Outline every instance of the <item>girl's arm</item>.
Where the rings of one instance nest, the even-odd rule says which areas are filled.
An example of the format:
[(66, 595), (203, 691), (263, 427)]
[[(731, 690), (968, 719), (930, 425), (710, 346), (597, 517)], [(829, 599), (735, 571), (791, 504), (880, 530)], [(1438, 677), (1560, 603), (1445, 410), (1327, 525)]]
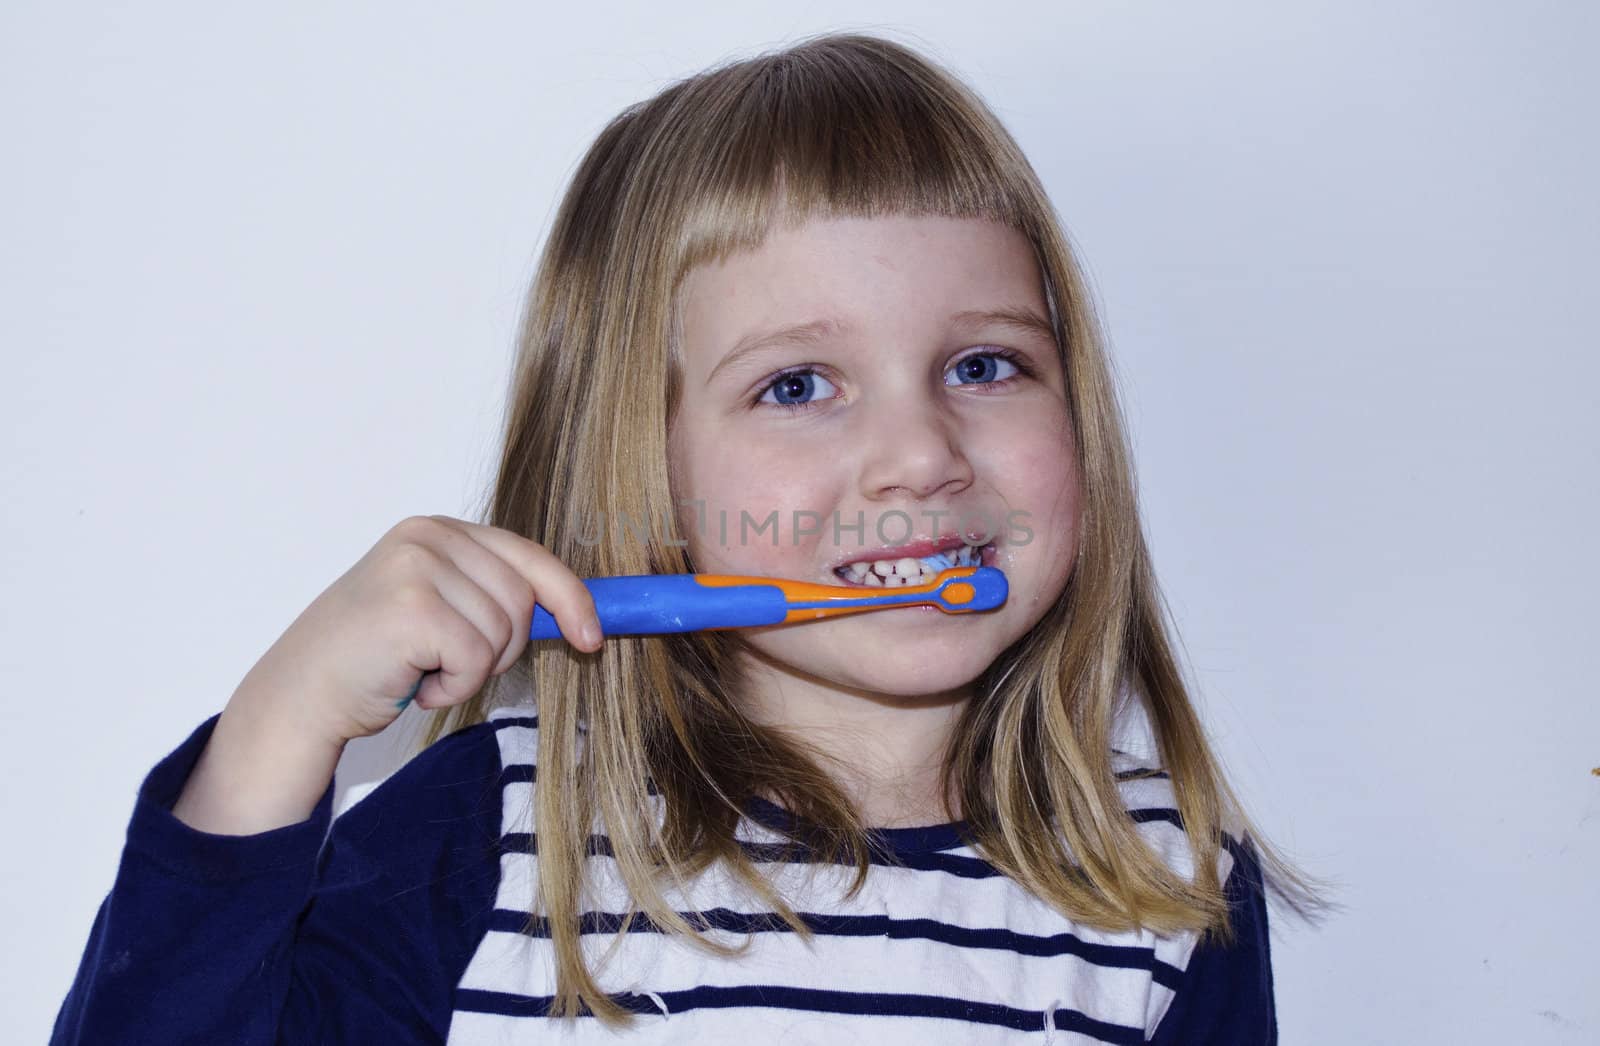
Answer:
[(211, 1042), (258, 1046), (287, 1042), (440, 1043), (446, 1038), (453, 991), (494, 905), (499, 845), (499, 756), (492, 725), (465, 728), (429, 747), (330, 825), (334, 786), (330, 780), (307, 819), (250, 835), (213, 834), (193, 828), (171, 812), (218, 722), (214, 715), (153, 769), (140, 788), (115, 881), (96, 916), (77, 975), (58, 1015), (51, 1044)]

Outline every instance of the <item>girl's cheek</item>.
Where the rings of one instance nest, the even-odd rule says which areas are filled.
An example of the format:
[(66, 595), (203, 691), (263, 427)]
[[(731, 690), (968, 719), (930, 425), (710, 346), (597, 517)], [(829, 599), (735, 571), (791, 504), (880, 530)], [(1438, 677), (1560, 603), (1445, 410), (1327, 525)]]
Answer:
[[(714, 490), (706, 493), (703, 523), (695, 541), (703, 550), (700, 559), (718, 564), (724, 571), (772, 576), (809, 576), (816, 558), (819, 542), (832, 541), (828, 524), (830, 507), (824, 507), (805, 476), (785, 476), (780, 468), (719, 476)], [(812, 513), (796, 519), (796, 510)], [(798, 536), (796, 523), (807, 532)]]
[(1070, 483), (1076, 472), (1076, 458), (1071, 428), (1063, 415), (1054, 413), (1037, 419), (1037, 424), (1020, 431), (1013, 438), (996, 443), (994, 459), (1011, 476), (1026, 479), (1031, 485), (1046, 489), (1059, 488)]

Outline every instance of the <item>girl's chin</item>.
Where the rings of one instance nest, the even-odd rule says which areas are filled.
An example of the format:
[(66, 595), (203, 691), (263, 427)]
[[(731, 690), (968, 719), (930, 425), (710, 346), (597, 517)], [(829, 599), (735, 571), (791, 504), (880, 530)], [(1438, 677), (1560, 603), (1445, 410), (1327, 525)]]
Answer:
[(803, 670), (831, 678), (838, 685), (890, 695), (911, 696), (941, 693), (966, 686), (982, 673), (993, 658), (970, 648), (959, 650), (946, 647), (935, 651), (925, 649), (885, 652), (881, 648), (865, 649), (858, 652), (833, 651), (826, 664)]
[[(1004, 648), (992, 630), (980, 628), (972, 615), (953, 615), (928, 607), (933, 617), (919, 623), (920, 609), (906, 608), (821, 621), (751, 630), (755, 645), (764, 658), (779, 662), (797, 673), (825, 679), (842, 686), (903, 695), (934, 693), (965, 685), (978, 677)], [(893, 616), (897, 621), (871, 622), (869, 618), (887, 619)]]

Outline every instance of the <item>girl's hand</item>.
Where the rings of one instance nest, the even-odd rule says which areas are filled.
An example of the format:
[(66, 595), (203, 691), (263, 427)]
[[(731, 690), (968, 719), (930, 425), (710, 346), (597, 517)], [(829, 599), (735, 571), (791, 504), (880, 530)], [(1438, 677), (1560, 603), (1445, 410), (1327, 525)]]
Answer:
[(500, 528), (435, 515), (406, 518), (385, 534), (369, 552), (309, 605), (246, 676), (233, 700), (249, 703), (254, 717), (267, 717), (302, 731), (319, 732), (331, 745), (380, 732), (401, 714), (411, 694), (424, 709), (444, 708), (468, 700), (492, 674), (499, 675), (516, 662), (528, 641), (535, 602), (552, 612), (565, 636), (586, 636), (572, 645), (589, 653), (600, 649), (600, 629), (592, 597), (580, 578), (543, 546)]

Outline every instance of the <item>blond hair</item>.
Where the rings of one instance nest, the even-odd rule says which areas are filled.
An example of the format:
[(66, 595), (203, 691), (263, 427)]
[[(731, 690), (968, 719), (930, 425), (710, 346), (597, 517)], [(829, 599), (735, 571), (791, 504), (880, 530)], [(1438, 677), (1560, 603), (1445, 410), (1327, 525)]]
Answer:
[[(902, 44), (860, 33), (830, 33), (682, 80), (616, 116), (592, 143), (563, 198), (525, 304), (502, 455), (484, 521), (542, 543), (580, 576), (691, 572), (685, 550), (652, 532), (647, 542), (580, 541), (575, 519), (650, 519), (671, 504), (666, 439), (679, 396), (678, 287), (692, 268), (759, 245), (780, 222), (903, 214), (989, 219), (1022, 232), (1035, 248), (1063, 366), (1083, 496), (1077, 562), (1060, 600), (977, 680), (948, 752), (942, 795), (958, 794), (974, 847), (994, 866), (1073, 920), (1108, 930), (1230, 932), (1217, 858), (1225, 827), (1252, 838), (1271, 881), (1299, 912), (1316, 903), (1315, 890), (1250, 829), (1205, 737), (1174, 656), (1139, 517), (1132, 464), (1112, 376), (1086, 285), (1044, 189), (1015, 141), (972, 89)], [(804, 937), (811, 932), (745, 855), (734, 835), (745, 799), (772, 794), (809, 827), (797, 843), (857, 868), (848, 896), (863, 886), (873, 854), (860, 817), (816, 748), (752, 721), (741, 711), (734, 632), (610, 638), (596, 655), (559, 643), (531, 644), (514, 672), (491, 680), (472, 700), (431, 718), (422, 744), (485, 719), (520, 681), (536, 694), (539, 718), (535, 804), (539, 898), (555, 950), (557, 985), (551, 1016), (576, 1015), (580, 1001), (613, 1028), (631, 1023), (631, 1014), (605, 995), (582, 957), (579, 927), (590, 832), (602, 825), (637, 912), (717, 955), (741, 951), (700, 934), (666, 899), (662, 879), (683, 883), (719, 862)], [(1175, 871), (1145, 842), (1119, 796), (1111, 736), (1126, 692), (1142, 701), (1194, 855), (1192, 878)], [(659, 827), (646, 790), (652, 785), (663, 802)]]

